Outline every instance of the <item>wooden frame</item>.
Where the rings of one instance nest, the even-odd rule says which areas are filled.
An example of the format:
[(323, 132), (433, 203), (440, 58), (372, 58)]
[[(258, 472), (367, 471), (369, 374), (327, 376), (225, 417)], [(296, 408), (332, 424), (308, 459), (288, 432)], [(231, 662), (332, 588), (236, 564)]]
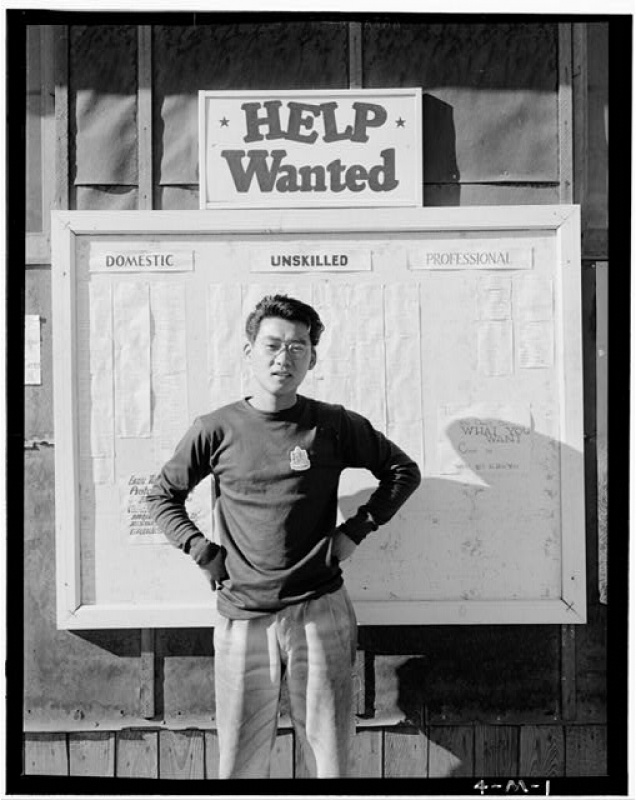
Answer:
[[(49, 211), (52, 205), (54, 196), (54, 173), (49, 166), (54, 162), (55, 140), (55, 120), (54, 51), (55, 47), (52, 27), (46, 25), (30, 26), (32, 36), (37, 28), (40, 67), (36, 74), (29, 74), (30, 88), (29, 103), (33, 102), (32, 96), (39, 95), (38, 106), (31, 123), (39, 128), (39, 148), (41, 187), (40, 210), (42, 218), (42, 229), (38, 232), (27, 232), (25, 238), (25, 252), (27, 265), (42, 265), (50, 263), (50, 220)], [(27, 146), (27, 160), (32, 155)]]
[(580, 223), (578, 206), (540, 206), (401, 209), (258, 211), (168, 212), (54, 212), (52, 221), (54, 341), (53, 345), (56, 446), (56, 544), (58, 627), (69, 629), (136, 627), (210, 627), (217, 617), (209, 605), (111, 605), (82, 603), (79, 538), (78, 375), (76, 340), (75, 252), (77, 237), (85, 235), (162, 234), (218, 235), (280, 233), (390, 233), (462, 231), (549, 231), (555, 235), (563, 325), (557, 333), (565, 368), (561, 380), (560, 434), (562, 465), (561, 500), (562, 516), (561, 595), (560, 599), (500, 601), (367, 601), (356, 604), (359, 624), (503, 624), (584, 623), (586, 619), (585, 524), (583, 488), (583, 459), (571, 456), (583, 449), (580, 264)]

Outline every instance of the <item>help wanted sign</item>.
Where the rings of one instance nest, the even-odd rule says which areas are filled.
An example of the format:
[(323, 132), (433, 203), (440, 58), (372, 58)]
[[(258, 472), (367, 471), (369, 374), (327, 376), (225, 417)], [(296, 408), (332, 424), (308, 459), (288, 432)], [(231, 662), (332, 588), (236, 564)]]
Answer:
[(249, 92), (199, 92), (199, 159), (201, 208), (240, 207), (300, 207), (421, 206), (422, 200), (421, 89), (392, 89), (388, 90), (344, 90)]

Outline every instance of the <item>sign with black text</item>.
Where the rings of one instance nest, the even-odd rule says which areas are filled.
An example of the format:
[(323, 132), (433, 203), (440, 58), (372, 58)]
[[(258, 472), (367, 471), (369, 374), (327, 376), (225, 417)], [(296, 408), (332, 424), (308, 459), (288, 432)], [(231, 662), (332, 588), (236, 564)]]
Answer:
[(221, 92), (199, 91), (199, 145), (200, 207), (204, 209), (228, 207), (422, 206), (422, 183), (421, 90), (417, 89), (361, 90), (317, 90), (261, 92)]

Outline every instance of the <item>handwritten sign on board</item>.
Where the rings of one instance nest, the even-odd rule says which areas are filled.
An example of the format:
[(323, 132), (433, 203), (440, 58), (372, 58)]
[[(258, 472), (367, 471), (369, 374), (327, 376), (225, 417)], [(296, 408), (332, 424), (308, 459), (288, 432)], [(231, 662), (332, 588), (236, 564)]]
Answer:
[(438, 448), (439, 470), (441, 474), (485, 473), (514, 474), (528, 473), (531, 465), (532, 449), (532, 429), (529, 408), (499, 404), (488, 404), (481, 403), (473, 405), (444, 406), (438, 410)]

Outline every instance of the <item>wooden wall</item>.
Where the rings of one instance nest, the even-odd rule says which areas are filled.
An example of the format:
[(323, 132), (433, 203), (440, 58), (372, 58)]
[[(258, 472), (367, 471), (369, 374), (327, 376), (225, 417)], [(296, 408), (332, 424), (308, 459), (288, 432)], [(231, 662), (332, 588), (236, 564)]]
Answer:
[[(602, 157), (606, 158), (598, 118), (608, 93), (602, 79), (608, 45), (602, 29), (549, 22), (515, 24), (388, 22), (304, 21), (295, 23), (218, 21), (213, 25), (199, 16), (174, 25), (66, 24), (46, 28), (55, 58), (56, 157), (44, 170), (55, 173), (52, 205), (62, 208), (197, 208), (196, 89), (421, 86), (424, 92), (424, 205), (513, 204), (569, 202), (588, 174), (595, 191), (587, 257), (583, 263), (587, 530), (589, 623), (585, 626), (487, 626), (440, 628), (368, 628), (360, 630), (360, 728), (355, 741), (359, 773), (386, 777), (416, 775), (605, 775), (607, 770), (607, 607), (599, 601), (596, 505), (595, 259), (604, 257)], [(24, 770), (26, 774), (109, 775), (194, 778), (215, 775), (213, 659), (210, 631), (129, 631), (69, 632), (56, 630), (54, 618), (54, 432), (52, 423), (50, 261), (39, 255), (26, 267), (24, 312), (42, 317), (42, 384), (25, 387), (24, 612)], [(280, 729), (276, 771), (282, 776), (303, 775), (291, 730)], [(591, 128), (596, 158), (593, 166), (581, 160)], [(586, 129), (575, 137), (572, 125), (584, 103)], [(572, 64), (594, 66), (594, 75), (572, 71)], [(587, 106), (588, 86), (593, 86), (595, 102)], [(182, 721), (195, 717), (200, 721), (187, 729)]]
[[(547, 778), (604, 776), (607, 769), (607, 735), (605, 725), (499, 725), (467, 724), (428, 726), (422, 729), (412, 726), (358, 728), (354, 739), (351, 778), (482, 778)], [(218, 748), (216, 731), (209, 728), (154, 728), (146, 727), (115, 730), (35, 733), (25, 735), (24, 768), (27, 775), (126, 777), (174, 780), (214, 779), (218, 777)], [(271, 778), (310, 778), (292, 730), (280, 727), (272, 760)]]

